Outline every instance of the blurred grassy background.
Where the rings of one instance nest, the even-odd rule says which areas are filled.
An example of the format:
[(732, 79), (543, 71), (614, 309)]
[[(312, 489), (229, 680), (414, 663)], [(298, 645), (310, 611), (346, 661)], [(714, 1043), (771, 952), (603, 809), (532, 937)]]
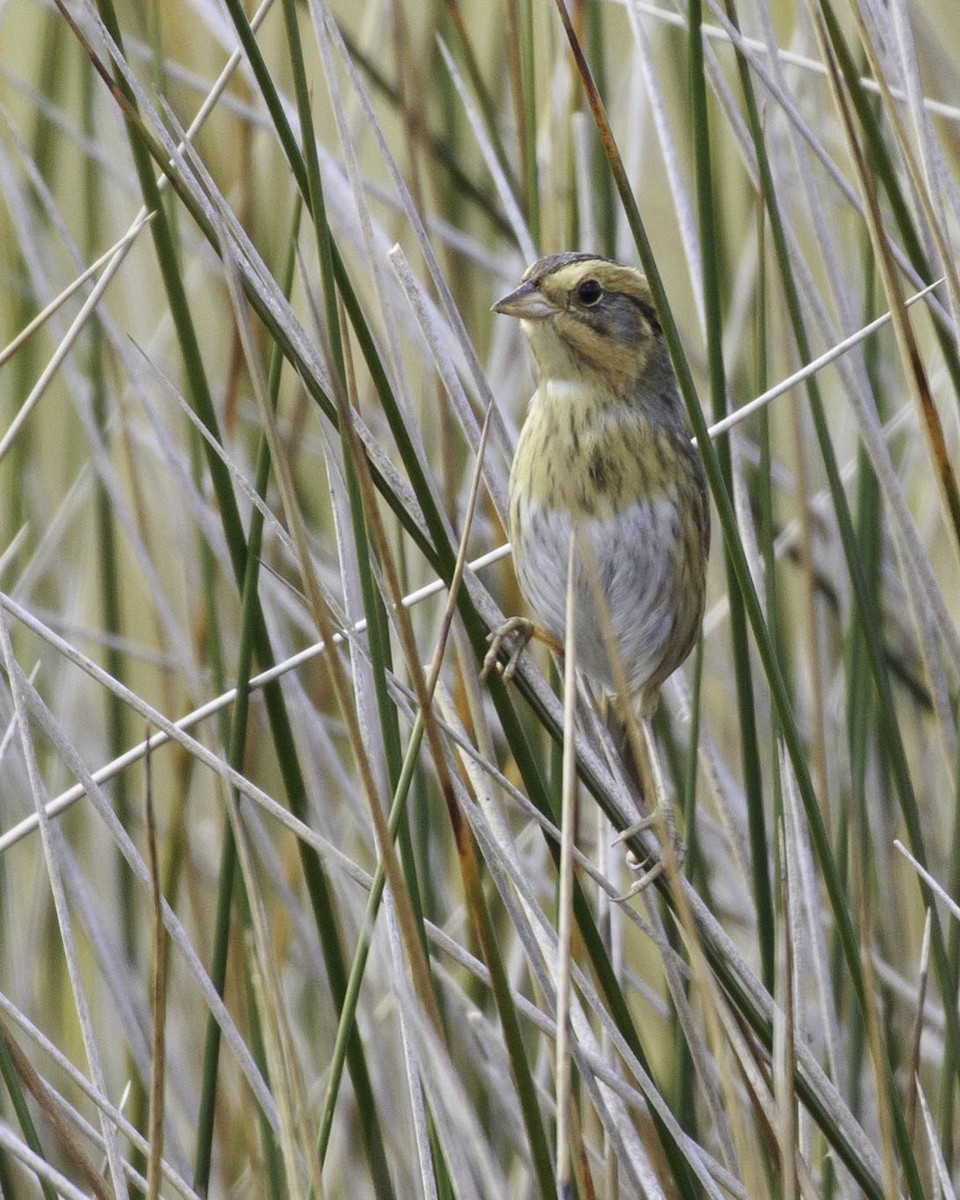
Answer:
[[(957, 274), (960, 29), (950, 0), (683, 4), (572, 0), (569, 33), (549, 0), (266, 3), (51, 4), (11, 0), (0, 9), (0, 721), (0, 1192), (5, 1196), (549, 1196), (557, 1193), (554, 1037), (560, 760), (556, 670), (535, 650), (514, 687), (477, 682), (487, 629), (522, 606), (507, 558), (457, 569), (503, 546), (505, 477), (533, 377), (519, 330), (488, 312), (535, 254), (582, 247), (643, 264), (677, 323), (673, 353), (688, 399), (709, 427), (889, 312), (893, 318), (709, 443), (715, 532), (703, 646), (666, 690), (655, 732), (687, 851), (680, 875), (619, 906), (630, 877), (613, 834), (631, 818), (587, 696), (581, 697), (572, 1030), (572, 1192), (579, 1196), (953, 1196), (960, 1176), (960, 939), (957, 703), (960, 678)], [(571, 36), (602, 96), (613, 140), (598, 135)], [(915, 307), (903, 301), (944, 277)]]

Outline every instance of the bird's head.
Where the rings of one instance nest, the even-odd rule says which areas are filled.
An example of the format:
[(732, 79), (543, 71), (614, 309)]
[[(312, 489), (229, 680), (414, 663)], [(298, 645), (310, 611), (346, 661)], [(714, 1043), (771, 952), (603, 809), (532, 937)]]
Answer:
[(618, 392), (642, 382), (651, 370), (658, 374), (663, 365), (669, 370), (662, 330), (646, 278), (638, 270), (595, 255), (569, 252), (540, 259), (527, 269), (519, 286), (492, 305), (493, 311), (520, 319), (535, 358), (541, 381), (597, 382)]

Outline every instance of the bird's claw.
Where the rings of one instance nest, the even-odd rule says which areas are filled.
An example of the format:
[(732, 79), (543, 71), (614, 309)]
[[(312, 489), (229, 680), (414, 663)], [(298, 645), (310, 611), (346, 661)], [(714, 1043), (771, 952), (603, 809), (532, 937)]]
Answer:
[[(503, 681), (508, 683), (513, 677), (518, 666), (520, 657), (531, 640), (540, 634), (533, 621), (516, 615), (506, 621), (488, 635), (489, 648), (485, 656), (480, 673), (480, 680), (484, 682), (495, 666), (501, 671)], [(502, 648), (509, 640), (513, 642), (506, 662), (502, 665), (498, 662)]]
[[(511, 617), (488, 635), (489, 648), (485, 656), (480, 675), (481, 681), (485, 681), (492, 669), (496, 667), (500, 670), (504, 681), (508, 683), (515, 673), (521, 655), (534, 635), (535, 627), (526, 617)], [(514, 643), (505, 664), (501, 665), (498, 660), (505, 644), (511, 639)]]
[[(638, 820), (620, 832), (614, 840), (614, 844), (621, 844), (637, 834), (654, 827), (665, 826), (670, 845), (669, 855), (673, 867), (678, 867), (683, 863), (686, 853), (686, 846), (677, 834), (671, 805), (662, 803), (654, 812)], [(648, 866), (649, 857), (641, 860), (632, 849), (628, 848), (625, 857), (629, 868), (635, 875), (643, 869), (643, 874), (633, 882), (624, 893), (616, 897), (616, 902), (623, 903), (642, 892), (665, 872), (666, 864), (661, 851), (661, 857)]]

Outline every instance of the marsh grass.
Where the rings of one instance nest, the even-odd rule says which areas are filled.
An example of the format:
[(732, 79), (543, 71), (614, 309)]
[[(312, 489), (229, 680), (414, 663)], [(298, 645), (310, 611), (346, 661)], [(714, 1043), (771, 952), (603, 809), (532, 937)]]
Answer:
[[(19, 0), (0, 11), (0, 344), (1, 545), (0, 1192), (5, 1196), (548, 1196), (953, 1197), (958, 1174), (960, 926), (948, 900), (960, 893), (958, 355), (957, 25), (947, 0), (788, 4), (592, 2), (296, 4), (51, 5)], [(658, 755), (687, 849), (681, 866), (625, 906), (614, 899), (631, 881), (614, 834), (633, 818), (589, 694), (578, 696), (576, 841), (570, 962), (570, 1183), (558, 1182), (555, 1040), (562, 695), (557, 668), (535, 650), (511, 685), (477, 679), (488, 630), (522, 607), (504, 546), (506, 473), (533, 376), (517, 329), (487, 311), (536, 253), (584, 247), (641, 263), (651, 280), (714, 494), (714, 541), (703, 643), (666, 689), (655, 725)], [(716, 432), (728, 413), (769, 392), (769, 402)]]

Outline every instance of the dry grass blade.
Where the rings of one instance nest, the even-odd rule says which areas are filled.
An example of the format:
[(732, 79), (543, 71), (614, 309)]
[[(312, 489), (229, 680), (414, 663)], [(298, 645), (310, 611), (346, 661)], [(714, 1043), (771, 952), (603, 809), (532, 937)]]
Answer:
[(938, 898), (950, 911), (955, 920), (960, 921), (960, 905), (954, 897), (950, 895), (939, 881), (917, 861), (901, 841), (895, 839), (893, 843), (894, 848), (909, 862), (912, 868), (934, 892)]
[[(161, 20), (141, 20), (135, 5), (0, 4), (0, 568), (0, 795), (0, 1013), (16, 1048), (0, 1060), (0, 1191), (5, 1195), (219, 1195), (473, 1198), (575, 1194), (584, 1200), (957, 1195), (960, 1025), (956, 1019), (960, 664), (960, 488), (957, 484), (960, 278), (950, 256), (960, 215), (955, 0), (813, 0), (698, 3), (391, 2), (385, 9), (332, 0), (164, 4)], [(488, 310), (527, 260), (578, 247), (644, 263), (710, 477), (717, 506), (702, 650), (667, 683), (652, 729), (636, 729), (688, 851), (627, 907), (612, 902), (627, 880), (615, 835), (637, 807), (570, 646), (563, 688), (541, 647), (525, 652), (512, 683), (478, 678), (487, 632), (524, 611), (504, 541), (509, 461), (533, 375), (517, 329)], [(259, 608), (265, 640), (248, 670), (250, 606)], [(916, 966), (930, 910), (930, 977)], [(708, 430), (699, 400), (729, 407)]]
[(4, 1024), (0, 1024), (0, 1034), (20, 1078), (53, 1130), (63, 1152), (97, 1200), (110, 1200), (114, 1193), (105, 1182), (97, 1166), (90, 1160), (83, 1146), (51, 1097), (48, 1089)]
[(42, 1158), (21, 1141), (6, 1122), (0, 1122), (0, 1145), (10, 1156), (13, 1161), (28, 1169), (34, 1177), (51, 1184), (56, 1188), (56, 1194), (66, 1200), (89, 1200), (89, 1193), (74, 1185), (68, 1177), (53, 1168)]
[(561, 853), (559, 871), (558, 905), (555, 1076), (557, 1122), (556, 1149), (556, 1170), (558, 1194), (564, 1196), (570, 1193), (573, 1146), (571, 1135), (572, 1101), (571, 1093), (570, 1020), (570, 967), (573, 902), (573, 846), (578, 824), (575, 735), (577, 700), (577, 667), (575, 631), (577, 625), (576, 602), (576, 565), (578, 550), (576, 530), (571, 528), (566, 569), (567, 588), (565, 622), (567, 633), (564, 649), (564, 746), (562, 775)]
[[(48, 824), (44, 809), (44, 797), (28, 713), (28, 699), (32, 689), (15, 658), (6, 620), (0, 620), (0, 650), (16, 708), (21, 745), (39, 818), (43, 850), (73, 995), (92, 1081), (99, 1092), (108, 1094), (98, 1038), (82, 971), (60, 865), (59, 833)], [(114, 1195), (121, 1200), (128, 1194), (116, 1131), (109, 1121), (102, 1118), (101, 1125)]]
[[(953, 534), (955, 552), (960, 558), (960, 491), (951, 461), (941, 420), (935, 404), (923, 359), (909, 323), (906, 319), (902, 286), (891, 255), (879, 205), (873, 173), (868, 166), (858, 143), (850, 105), (846, 100), (839, 75), (839, 69), (831, 52), (821, 24), (817, 22), (825, 57), (831, 69), (829, 75), (863, 193), (868, 226), (887, 294), (891, 301), (891, 315), (911, 389), (920, 412), (922, 427), (925, 433), (948, 524)], [(953, 272), (948, 270), (948, 281), (954, 283)], [(954, 285), (951, 290), (955, 296), (958, 290)], [(947, 263), (950, 253), (940, 261)]]
[(167, 986), (167, 942), (162, 907), (162, 887), (149, 751), (146, 760), (147, 787), (146, 800), (147, 855), (151, 881), (151, 958), (152, 962), (151, 1011), (153, 1022), (151, 1045), (151, 1071), (148, 1168), (147, 1191), (148, 1200), (158, 1200), (161, 1185), (164, 1144)]

